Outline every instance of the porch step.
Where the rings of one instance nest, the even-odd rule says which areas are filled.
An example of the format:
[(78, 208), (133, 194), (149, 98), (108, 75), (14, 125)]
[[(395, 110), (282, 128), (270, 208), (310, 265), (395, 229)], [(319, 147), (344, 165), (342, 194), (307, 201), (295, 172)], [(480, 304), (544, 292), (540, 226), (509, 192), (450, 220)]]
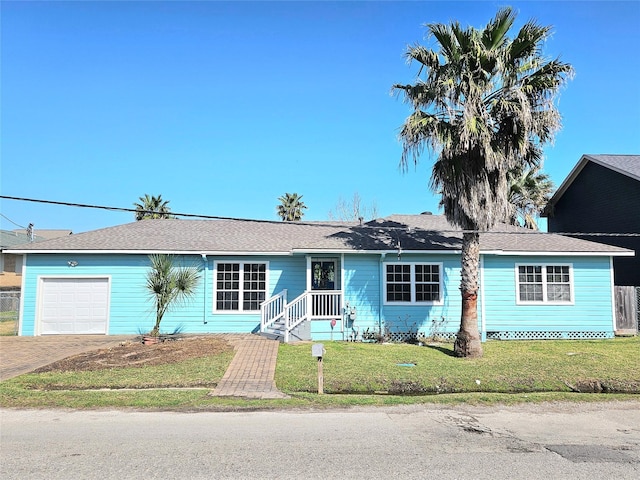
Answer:
[(276, 340), (283, 344), (284, 340), (284, 335), (283, 335), (276, 333), (264, 331), (265, 332), (258, 332), (258, 335), (271, 340)]
[[(279, 342), (284, 343), (286, 328), (283, 322), (276, 322), (263, 332), (256, 332), (260, 335), (266, 338), (281, 341)], [(300, 325), (289, 332), (289, 342), (295, 342), (308, 340), (301, 337), (299, 329)]]
[[(281, 334), (273, 332), (268, 332), (258, 332), (257, 334), (265, 338), (272, 340), (276, 340), (280, 342), (280, 343), (284, 343), (284, 334)], [(294, 332), (290, 332), (289, 339), (289, 343), (294, 343), (299, 342), (304, 340), (298, 337)]]

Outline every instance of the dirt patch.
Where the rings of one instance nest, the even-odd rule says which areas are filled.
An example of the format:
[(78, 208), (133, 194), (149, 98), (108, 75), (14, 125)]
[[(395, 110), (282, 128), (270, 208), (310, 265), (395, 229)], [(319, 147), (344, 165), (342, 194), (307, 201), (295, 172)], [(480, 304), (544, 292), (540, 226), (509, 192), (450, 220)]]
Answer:
[(123, 342), (117, 346), (91, 351), (65, 358), (35, 370), (34, 373), (40, 373), (54, 371), (92, 371), (116, 368), (152, 366), (179, 362), (191, 359), (216, 355), (233, 350), (233, 346), (223, 339), (218, 337), (183, 337), (172, 340), (168, 340), (155, 345), (144, 345), (140, 342)]

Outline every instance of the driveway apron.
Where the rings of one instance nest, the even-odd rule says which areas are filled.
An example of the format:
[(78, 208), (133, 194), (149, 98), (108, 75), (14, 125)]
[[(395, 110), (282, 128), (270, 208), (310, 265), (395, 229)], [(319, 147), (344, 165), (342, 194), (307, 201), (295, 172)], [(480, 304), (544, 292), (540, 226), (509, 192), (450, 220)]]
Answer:
[(0, 336), (0, 381), (33, 371), (38, 368), (67, 357), (88, 351), (117, 345), (124, 341), (134, 340), (135, 336), (76, 335), (75, 335), (56, 335), (52, 336), (23, 337)]
[[(218, 386), (209, 394), (213, 396), (266, 399), (289, 398), (276, 388), (274, 377), (279, 343), (256, 335), (223, 335), (234, 346), (235, 355)], [(53, 336), (23, 337), (0, 337), (0, 381), (23, 374), (67, 357), (88, 351), (117, 345), (126, 341), (135, 341), (137, 337), (131, 336), (79, 335), (55, 335)]]

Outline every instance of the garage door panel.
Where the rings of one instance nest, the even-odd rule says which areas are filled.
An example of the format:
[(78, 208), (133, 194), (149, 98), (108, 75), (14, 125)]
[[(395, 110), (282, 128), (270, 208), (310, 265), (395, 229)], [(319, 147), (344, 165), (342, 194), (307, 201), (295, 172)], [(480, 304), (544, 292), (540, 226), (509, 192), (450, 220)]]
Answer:
[(109, 292), (109, 280), (105, 278), (69, 278), (61, 279), (50, 278), (43, 279), (41, 293), (40, 334), (107, 334)]
[(73, 324), (74, 333), (77, 333), (78, 330), (83, 332), (85, 334), (103, 334), (105, 329), (102, 329), (100, 324), (95, 324), (91, 322), (77, 321)]

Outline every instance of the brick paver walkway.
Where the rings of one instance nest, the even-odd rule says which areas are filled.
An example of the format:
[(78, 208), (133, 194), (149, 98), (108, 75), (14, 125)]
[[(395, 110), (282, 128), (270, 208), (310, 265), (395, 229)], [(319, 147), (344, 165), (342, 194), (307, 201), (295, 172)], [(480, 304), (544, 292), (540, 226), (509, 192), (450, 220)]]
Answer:
[(210, 394), (211, 396), (252, 398), (257, 399), (267, 399), (288, 398), (288, 396), (279, 391), (276, 387), (274, 378), (279, 342), (255, 335), (243, 335), (231, 340), (237, 352), (219, 384)]

